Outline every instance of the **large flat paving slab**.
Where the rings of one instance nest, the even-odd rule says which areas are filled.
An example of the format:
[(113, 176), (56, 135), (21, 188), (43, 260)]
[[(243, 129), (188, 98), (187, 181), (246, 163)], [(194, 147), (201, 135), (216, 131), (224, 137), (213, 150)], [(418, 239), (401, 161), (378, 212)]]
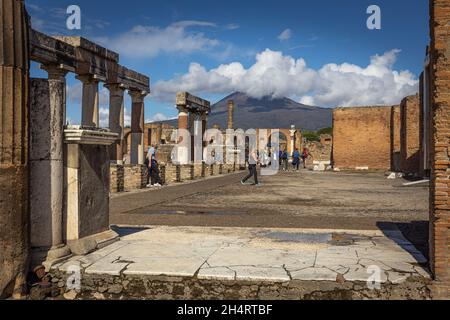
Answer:
[(53, 266), (55, 270), (66, 271), (70, 265), (80, 266), (86, 274), (122, 276), (159, 276), (186, 277), (209, 280), (228, 281), (288, 282), (296, 280), (305, 281), (336, 281), (367, 282), (376, 269), (379, 274), (377, 280), (382, 283), (398, 284), (410, 278), (429, 278), (425, 257), (405, 238), (399, 230), (352, 230), (249, 228), (187, 227), (151, 226), (115, 226), (114, 228), (121, 236), (120, 241), (85, 256), (76, 256), (63, 263)]

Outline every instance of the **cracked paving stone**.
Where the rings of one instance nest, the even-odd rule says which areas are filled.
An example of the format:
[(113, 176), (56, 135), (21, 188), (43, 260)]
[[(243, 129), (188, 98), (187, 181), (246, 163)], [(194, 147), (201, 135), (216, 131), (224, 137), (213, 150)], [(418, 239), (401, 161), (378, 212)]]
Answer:
[(291, 272), (291, 276), (293, 280), (316, 281), (336, 281), (337, 277), (337, 272), (335, 272), (327, 268), (307, 268), (302, 270)]
[[(356, 281), (367, 282), (374, 274), (372, 270), (368, 268), (364, 267), (360, 265), (356, 265), (354, 266), (350, 266), (350, 270), (344, 275), (344, 278), (348, 281)], [(387, 280), (387, 276), (384, 271), (380, 269), (381, 273), (380, 274), (380, 279), (381, 283), (385, 283)]]
[(215, 267), (211, 268), (202, 268), (199, 272), (197, 277), (200, 279), (211, 280), (211, 279), (224, 280), (234, 280), (236, 275), (236, 272), (226, 267)]
[(393, 271), (388, 271), (388, 279), (391, 283), (395, 284), (399, 284), (402, 283), (408, 279), (411, 275), (412, 274), (406, 273), (400, 273)]
[(410, 264), (411, 263), (401, 262), (391, 261), (387, 261), (384, 263), (396, 271), (413, 273), (415, 272), (414, 265)]
[(289, 276), (286, 271), (282, 268), (268, 268), (252, 266), (229, 266), (232, 270), (236, 271), (236, 280), (247, 281), (257, 281), (280, 282), (287, 282), (291, 280)]
[(88, 274), (97, 274), (116, 275), (120, 275), (121, 271), (125, 269), (126, 268), (128, 264), (124, 263), (117, 263), (105, 262), (101, 261), (92, 265), (84, 271)]

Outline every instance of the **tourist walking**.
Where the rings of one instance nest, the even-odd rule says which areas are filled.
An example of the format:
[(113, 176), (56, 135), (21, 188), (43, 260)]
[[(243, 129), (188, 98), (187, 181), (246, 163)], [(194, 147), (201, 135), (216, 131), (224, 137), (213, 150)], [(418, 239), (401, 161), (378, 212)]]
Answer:
[(281, 159), (282, 159), (282, 163), (283, 171), (288, 171), (288, 153), (285, 148), (282, 154)]
[(292, 157), (293, 159), (292, 163), (293, 165), (293, 169), (299, 171), (300, 161), (301, 156), (299, 151), (297, 147), (294, 152)]
[(303, 163), (304, 168), (306, 169), (306, 160), (307, 160), (309, 156), (309, 152), (307, 148), (303, 148), (303, 151), (301, 156)]
[(249, 173), (240, 183), (244, 185), (252, 176), (254, 179), (254, 185), (256, 186), (260, 186), (260, 183), (258, 182), (257, 169), (257, 165), (259, 161), (258, 158), (258, 153), (255, 147), (250, 153), (248, 163), (249, 161)]
[(159, 172), (158, 163), (156, 159), (156, 145), (153, 144), (149, 147), (145, 161), (145, 163), (148, 169), (147, 182), (147, 187), (160, 187), (162, 186), (162, 182), (160, 178)]

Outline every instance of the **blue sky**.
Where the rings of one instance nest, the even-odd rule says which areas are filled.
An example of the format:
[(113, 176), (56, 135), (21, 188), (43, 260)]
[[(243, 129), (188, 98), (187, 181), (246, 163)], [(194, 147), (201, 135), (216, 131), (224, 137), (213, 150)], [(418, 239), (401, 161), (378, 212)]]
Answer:
[[(428, 40), (428, 0), (373, 0), (259, 1), (209, 1), (201, 0), (179, 1), (152, 1), (136, 0), (120, 1), (26, 0), (34, 28), (49, 34), (80, 35), (93, 40), (120, 53), (121, 64), (151, 77), (152, 94), (146, 99), (146, 119), (151, 120), (176, 117), (174, 102), (176, 91), (186, 90), (210, 99), (213, 103), (237, 89), (255, 97), (270, 95), (275, 97), (287, 96), (301, 102), (328, 107), (373, 104), (395, 104), (404, 96), (417, 91), (417, 79), (422, 69), (425, 50)], [(68, 116), (73, 124), (80, 121), (80, 85), (71, 74), (68, 78)], [(82, 30), (66, 30), (67, 6), (75, 4), (81, 8)], [(367, 7), (374, 4), (381, 8), (382, 30), (370, 30), (366, 27)], [(107, 118), (107, 89), (102, 91), (101, 107), (103, 120)], [(45, 76), (34, 64), (31, 72), (33, 76)], [(129, 98), (125, 104), (129, 113)]]

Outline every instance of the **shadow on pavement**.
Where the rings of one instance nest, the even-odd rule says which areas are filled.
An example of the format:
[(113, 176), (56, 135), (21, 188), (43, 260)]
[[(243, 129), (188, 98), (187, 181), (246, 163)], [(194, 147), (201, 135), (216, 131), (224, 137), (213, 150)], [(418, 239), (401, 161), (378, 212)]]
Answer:
[(394, 231), (398, 229), (402, 234), (417, 250), (421, 252), (423, 256), (427, 259), (429, 259), (429, 221), (412, 221), (410, 222), (378, 222), (377, 225), (382, 232), (389, 238), (395, 241), (403, 248), (408, 251), (409, 248), (405, 247), (404, 243), (399, 242), (397, 238), (393, 237), (389, 231)]

